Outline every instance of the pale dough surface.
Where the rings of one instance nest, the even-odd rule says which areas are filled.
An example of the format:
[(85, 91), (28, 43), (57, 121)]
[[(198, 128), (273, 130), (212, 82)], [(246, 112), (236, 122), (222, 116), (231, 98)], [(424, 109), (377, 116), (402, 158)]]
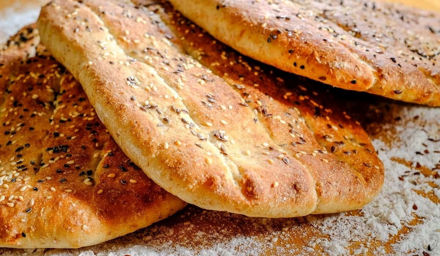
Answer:
[[(360, 125), (333, 101), (326, 90), (315, 90), (318, 85), (306, 79), (279, 72), (244, 58), (215, 40), (170, 8), (168, 3), (141, 0), (139, 9), (129, 3), (105, 1), (85, 1), (81, 4), (71, 1), (55, 1), (43, 8), (38, 23), (42, 41), (56, 58), (67, 67), (81, 83), (101, 119), (124, 152), (152, 179), (166, 190), (187, 202), (209, 210), (225, 211), (257, 217), (291, 217), (322, 213), (332, 213), (360, 208), (377, 195), (383, 182), (383, 167), (367, 135)], [(145, 10), (144, 5), (153, 8)]]

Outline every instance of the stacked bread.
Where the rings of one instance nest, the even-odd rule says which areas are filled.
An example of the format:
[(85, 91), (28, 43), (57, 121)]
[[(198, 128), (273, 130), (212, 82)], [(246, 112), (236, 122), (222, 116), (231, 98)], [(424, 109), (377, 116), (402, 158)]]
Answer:
[[(392, 31), (386, 25), (401, 19), (392, 9), (388, 12), (376, 11), (376, 3), (352, 1), (309, 1), (215, 1), (175, 1), (147, 0), (142, 1), (54, 0), (42, 9), (37, 28), (27, 27), (9, 41), (0, 54), (0, 72), (2, 132), (0, 136), (0, 247), (80, 247), (102, 242), (147, 226), (174, 213), (189, 203), (208, 210), (225, 211), (255, 217), (282, 218), (347, 211), (361, 208), (378, 194), (383, 183), (384, 169), (366, 133), (341, 102), (333, 99), (330, 91), (324, 83), (350, 90), (363, 91), (405, 101), (436, 106), (440, 104), (438, 56), (438, 36), (427, 24), (440, 21), (440, 16), (407, 10), (410, 21)], [(366, 14), (348, 19), (345, 12), (366, 13), (376, 13), (374, 20)]]

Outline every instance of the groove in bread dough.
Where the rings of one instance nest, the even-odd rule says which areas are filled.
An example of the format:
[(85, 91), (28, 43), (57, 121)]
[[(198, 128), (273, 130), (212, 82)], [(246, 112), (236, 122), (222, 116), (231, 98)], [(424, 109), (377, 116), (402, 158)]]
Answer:
[[(0, 106), (0, 114), (5, 129), (16, 132), (2, 136), (1, 144), (10, 146), (1, 150), (0, 183), (7, 200), (14, 200), (15, 205), (6, 207), (6, 201), (3, 196), (0, 206), (0, 247), (22, 247), (26, 248), (57, 247), (78, 247), (99, 243), (134, 231), (168, 216), (184, 206), (183, 202), (167, 193), (140, 172), (116, 145), (98, 119), (94, 110), (88, 101), (80, 86), (64, 68), (46, 53), (42, 45), (24, 45), (38, 49), (38, 57), (20, 56), (26, 54), (27, 50), (8, 47), (0, 50), (0, 63), (5, 63), (6, 70), (0, 66), (0, 86), (5, 93), (0, 98), (6, 97)], [(87, 170), (87, 177), (92, 177), (96, 184), (84, 184), (83, 179), (84, 170), (93, 169), (91, 176)], [(103, 166), (102, 158), (107, 150), (114, 153), (116, 158), (105, 157), (109, 166)], [(16, 165), (22, 161), (29, 169), (21, 169)], [(114, 179), (106, 179), (108, 173), (112, 173)], [(51, 149), (58, 146), (68, 148), (60, 150)], [(129, 184), (121, 182), (126, 177)], [(94, 127), (90, 130), (85, 128), (90, 125)], [(13, 77), (9, 72), (19, 75)], [(11, 92), (4, 90), (6, 86)], [(17, 146), (20, 152), (14, 150)], [(120, 166), (127, 166), (125, 170)]]
[[(352, 168), (351, 170), (353, 174), (360, 178), (361, 182), (365, 185), (367, 183), (363, 175), (358, 171), (358, 167), (353, 163), (346, 163)], [(264, 127), (267, 133), (270, 137), (274, 144), (276, 144), (273, 138), (272, 133), (267, 125), (261, 118), (252, 111), (253, 116), (259, 120), (259, 124)], [(244, 99), (239, 92), (239, 89), (235, 86), (236, 82), (232, 79), (226, 78), (228, 77), (223, 77), (224, 81), (226, 81), (228, 85), (236, 91), (237, 91), (244, 101)], [(296, 159), (300, 162), (303, 163), (304, 160), (292, 152), (281, 149), (281, 152), (292, 158)], [(299, 113), (300, 117), (299, 117), (307, 128), (311, 131), (313, 131), (308, 121), (307, 121), (302, 117), (304, 116), (301, 110), (297, 109)], [(312, 132), (314, 138), (317, 144), (321, 146), (321, 148), (325, 149), (325, 146), (317, 136), (319, 135), (314, 132)], [(184, 50), (188, 53), (195, 59), (194, 52), (193, 48), (188, 49), (184, 48)], [(338, 155), (332, 154), (332, 157), (339, 161), (344, 162)], [(220, 77), (223, 76), (219, 73), (214, 71), (212, 72)], [(317, 205), (319, 205), (320, 198), (318, 197)], [(316, 185), (316, 180), (314, 180), (314, 184)]]
[[(90, 34), (83, 30), (77, 35), (71, 34), (71, 20), (62, 18), (63, 26), (69, 25), (66, 29), (57, 26), (56, 18), (67, 14), (60, 12), (55, 14), (43, 13), (42, 30), (46, 40), (57, 39), (62, 41), (58, 44), (47, 41), (58, 58), (75, 71), (85, 86), (97, 109), (119, 142), (143, 168), (147, 173), (149, 165), (155, 167), (150, 175), (155, 176), (164, 187), (194, 203), (198, 203), (203, 207), (237, 212), (252, 215), (271, 215), (284, 216), (316, 209), (318, 201), (317, 191), (322, 192), (325, 202), (318, 211), (335, 211), (357, 207), (370, 200), (380, 186), (380, 167), (377, 172), (378, 179), (374, 179), (365, 186), (363, 176), (359, 177), (358, 169), (369, 178), (376, 173), (372, 168), (363, 168), (361, 161), (371, 162), (365, 157), (371, 157), (372, 163), (380, 165), (373, 152), (364, 150), (370, 150), (371, 146), (362, 129), (346, 118), (337, 109), (332, 109), (339, 112), (334, 114), (325, 114), (314, 122), (313, 106), (325, 107), (319, 104), (322, 96), (315, 98), (311, 95), (312, 91), (304, 94), (312, 97), (299, 111), (289, 103), (285, 104), (281, 97), (283, 92), (276, 90), (274, 95), (266, 95), (245, 82), (246, 90), (252, 97), (237, 92), (237, 88), (233, 87), (226, 74), (235, 70), (230, 68), (222, 75), (223, 68), (218, 69), (220, 76), (210, 76), (208, 70), (192, 65), (198, 63), (195, 57), (178, 60), (179, 56), (187, 56), (173, 47), (168, 39), (168, 28), (151, 17), (152, 13), (145, 15), (127, 6), (108, 5), (97, 0), (89, 2), (97, 11), (91, 13), (81, 5), (79, 19), (86, 18), (92, 23)], [(175, 115), (168, 107), (175, 103), (173, 98), (167, 99), (168, 95), (175, 96), (179, 108), (191, 110), (189, 121), (200, 129), (193, 132), (208, 131), (201, 120), (213, 121), (215, 128), (223, 128), (219, 121), (223, 119), (230, 123), (230, 129), (225, 128), (229, 136), (241, 144), (231, 148), (231, 154), (223, 159), (215, 159), (217, 166), (212, 166), (215, 173), (209, 172), (209, 165), (203, 172), (191, 171), (191, 165), (199, 166), (197, 162), (191, 161), (192, 157), (202, 160), (204, 152), (192, 145), (199, 142), (194, 133), (190, 134), (190, 130), (180, 123), (174, 125), (182, 115)], [(205, 192), (205, 187), (197, 187), (195, 191), (188, 190), (188, 181), (199, 182), (197, 175), (203, 175), (208, 178), (217, 176), (225, 180), (223, 165), (227, 160), (247, 169), (249, 182), (255, 182), (251, 176), (267, 178), (250, 186), (258, 189), (259, 184), (264, 189), (261, 194), (258, 190), (256, 194), (264, 200), (255, 201), (251, 198), (243, 200), (232, 184), (227, 179), (227, 184), (216, 181), (216, 191), (207, 191), (206, 196), (201, 192)], [(331, 154), (327, 156), (321, 155), (327, 152), (325, 148), (331, 146), (322, 137), (327, 132), (346, 143), (346, 150), (357, 149), (362, 150), (360, 160), (350, 160), (339, 151), (335, 154), (343, 157), (342, 162)], [(183, 139), (189, 150), (195, 150), (190, 160), (184, 154), (192, 154), (183, 148), (173, 147), (171, 150), (182, 151), (174, 162), (173, 155), (166, 154), (161, 145), (172, 139)], [(131, 88), (125, 84), (125, 77), (133, 75), (143, 81), (155, 81), (157, 92), (143, 93), (141, 87)], [(164, 114), (147, 111), (147, 117), (135, 106), (147, 99), (147, 94), (153, 95), (154, 100)], [(269, 112), (272, 107), (275, 114), (289, 123), (279, 124), (277, 118), (266, 119), (257, 112), (260, 97), (264, 105), (268, 104)], [(283, 148), (283, 142), (291, 143), (288, 127), (292, 128), (292, 137), (304, 135), (307, 141), (304, 147), (295, 148), (288, 145), (288, 154)], [(218, 104), (213, 104), (212, 114), (200, 101), (207, 94), (216, 92), (215, 88), (219, 88)], [(178, 69), (181, 64), (188, 82), (182, 89), (176, 85), (179, 75), (167, 73)], [(143, 33), (147, 32), (142, 24), (136, 24), (137, 20), (143, 17), (151, 27), (148, 31), (153, 37), (147, 38), (151, 41), (145, 42)], [(343, 131), (319, 130), (330, 124), (336, 125), (340, 122), (347, 126)], [(178, 48), (185, 48), (187, 43), (198, 42), (203, 44), (209, 41), (197, 41), (195, 33), (193, 39), (176, 42)], [(294, 195), (299, 191), (293, 187), (300, 176), (300, 185), (307, 185), (307, 192), (300, 191), (300, 197)], [(73, 59), (77, 54), (69, 51), (69, 49), (79, 50), (79, 59), (71, 61), (62, 59), (67, 51)], [(155, 124), (163, 117), (170, 117), (171, 124), (155, 128)], [(205, 88), (198, 85), (198, 74), (209, 75)], [(107, 37), (110, 44), (107, 50), (100, 48), (96, 41)], [(277, 179), (284, 190), (272, 190), (269, 186)], [(292, 100), (302, 101), (302, 92), (294, 90)], [(290, 163), (273, 158), (280, 153), (291, 159)], [(97, 58), (96, 65), (84, 65), (85, 71), (81, 70), (81, 62), (87, 62)], [(227, 106), (230, 104), (234, 106), (233, 111), (228, 113), (220, 110), (220, 106)], [(118, 109), (133, 115), (128, 119), (117, 114)], [(126, 63), (129, 55), (145, 60)], [(244, 109), (235, 104), (241, 104), (244, 98), (251, 103)], [(366, 143), (364, 147), (350, 141), (350, 137)], [(253, 152), (252, 157), (245, 157), (243, 151), (249, 149)], [(176, 169), (176, 174), (167, 168), (179, 167), (181, 160), (183, 169)], [(176, 25), (175, 29), (190, 29), (188, 25)], [(266, 144), (276, 145), (273, 151), (262, 146)], [(271, 76), (265, 76), (263, 71), (262, 81), (270, 82)], [(138, 103), (129, 101), (131, 94), (139, 99)], [(112, 125), (112, 118), (122, 118), (121, 122)], [(168, 66), (161, 58), (169, 60), (178, 58)], [(122, 61), (116, 66), (108, 65), (116, 59)], [(345, 162), (349, 162), (358, 167), (355, 171)], [(106, 76), (100, 73), (119, 72), (118, 74)], [(154, 49), (141, 51), (151, 43)], [(84, 44), (81, 40), (89, 36), (93, 37)], [(207, 148), (213, 148), (213, 140), (207, 143)], [(285, 83), (269, 83), (268, 86), (277, 86)], [(172, 37), (180, 38), (179, 33), (171, 33)], [(223, 48), (216, 48), (220, 51), (214, 54), (216, 59)], [(304, 163), (317, 169), (305, 168)], [(95, 20), (96, 15), (102, 14), (101, 19)], [(117, 104), (114, 109), (110, 105), (113, 101)], [(148, 53), (151, 57), (144, 58), (143, 53)], [(207, 63), (200, 59), (208, 68), (211, 58)], [(307, 157), (300, 157), (298, 153), (307, 154)], [(131, 132), (130, 124), (134, 126), (135, 131)], [(141, 141), (144, 134), (149, 139)], [(254, 125), (254, 118), (261, 121)], [(215, 148), (214, 155), (218, 155), (218, 148)], [(225, 59), (224, 65), (228, 65), (227, 55)], [(231, 205), (231, 201), (236, 201), (238, 205)], [(254, 201), (257, 207), (250, 209)], [(99, 11), (101, 4), (106, 8)], [(117, 35), (120, 42), (114, 42)], [(111, 91), (107, 93), (98, 87)], [(106, 21), (109, 27), (102, 26)], [(183, 49), (184, 53), (192, 51)], [(106, 53), (112, 54), (108, 59)], [(244, 133), (239, 131), (245, 127)], [(283, 112), (290, 115), (282, 116)], [(242, 72), (238, 66), (237, 72)], [(317, 174), (316, 180), (312, 174)], [(149, 137), (148, 130), (153, 136)], [(230, 78), (238, 79), (234, 75)], [(197, 94), (192, 97), (192, 92)], [(234, 59), (228, 59), (233, 63)], [(155, 155), (161, 157), (155, 159)], [(188, 170), (188, 174), (182, 170)], [(205, 181), (201, 179), (199, 184)], [(285, 204), (283, 200), (289, 200)], [(300, 123), (296, 118), (301, 119)]]
[[(133, 54), (127, 53), (121, 45), (117, 43), (120, 39), (115, 36), (111, 26), (97, 14), (95, 10), (87, 5), (85, 5), (94, 15), (97, 20), (104, 25), (106, 29), (115, 43), (127, 57), (129, 56), (144, 64), (150, 68), (150, 72), (152, 73), (163, 82), (162, 84), (168, 89), (172, 91), (174, 96), (177, 96), (188, 112), (188, 114), (192, 121), (196, 124), (198, 129), (205, 131), (211, 138), (211, 133), (207, 130), (191, 116), (191, 113), (186, 106), (185, 101), (177, 92), (168, 78), (161, 75), (161, 70), (157, 70), (153, 67), (153, 63), (147, 63), (148, 59), (138, 57), (137, 54)], [(224, 160), (232, 165), (233, 170), (230, 170), (231, 166), (225, 163), (224, 163), (228, 168), (226, 174), (236, 186), (241, 187), (241, 183), (243, 174), (243, 169), (238, 166), (231, 157), (221, 154), (219, 149), (208, 139), (207, 142), (217, 151), (217, 157), (223, 158)], [(174, 54), (180, 55), (180, 57), (191, 62), (195, 63), (196, 66), (201, 64), (189, 56), (189, 58), (174, 48), (170, 47), (166, 51), (175, 51)], [(262, 129), (266, 131), (266, 135), (270, 138), (271, 145), (276, 145), (266, 126), (260, 121), (258, 124)], [(317, 184), (313, 176), (310, 172), (296, 156), (289, 154), (289, 156), (297, 160), (308, 173), (312, 179), (314, 184)], [(250, 116), (255, 116), (255, 112), (248, 110)], [(169, 45), (173, 44), (165, 38), (163, 40)], [(243, 101), (244, 101), (243, 97), (238, 93), (235, 94)], [(317, 202), (315, 202), (314, 207), (311, 211), (312, 213), (317, 206)], [(282, 149), (276, 146), (278, 151), (285, 153)], [(151, 42), (155, 40), (152, 35), (150, 38)], [(210, 75), (208, 71), (205, 75)], [(230, 87), (234, 87), (228, 83), (227, 83)], [(316, 186), (314, 186), (315, 192), (316, 194)], [(243, 193), (242, 188), (239, 192)], [(219, 78), (223, 81), (225, 79)]]
[[(196, 119), (191, 116), (191, 111), (189, 111), (184, 99), (179, 95), (173, 86), (169, 84), (169, 80), (159, 74), (159, 72), (149, 63), (145, 62), (145, 59), (139, 58), (134, 54), (127, 53), (123, 47), (117, 43), (119, 41), (112, 32), (111, 26), (107, 26), (106, 22), (102, 19), (99, 16), (93, 9), (86, 5), (84, 5), (94, 16), (98, 21), (104, 25), (110, 37), (109, 40), (114, 41), (116, 48), (117, 46), (126, 57), (131, 57), (147, 67), (148, 71), (162, 82), (161, 85), (171, 91), (172, 96), (175, 96), (175, 98), (180, 100), (181, 104), (185, 107), (186, 113), (199, 130), (202, 130), (206, 132), (210, 138), (211, 137), (210, 133), (206, 131), (200, 123), (196, 122)], [(226, 156), (220, 153), (220, 151), (209, 139), (205, 141), (211, 145), (211, 149), (216, 153), (216, 157), (223, 159), (223, 163), (226, 168), (226, 172), (227, 176), (237, 187), (241, 187), (240, 183), (241, 177), (236, 174), (242, 172), (240, 167), (239, 169), (237, 165), (233, 160)], [(186, 56), (181, 56), (184, 58)], [(230, 169), (233, 168), (233, 170)]]

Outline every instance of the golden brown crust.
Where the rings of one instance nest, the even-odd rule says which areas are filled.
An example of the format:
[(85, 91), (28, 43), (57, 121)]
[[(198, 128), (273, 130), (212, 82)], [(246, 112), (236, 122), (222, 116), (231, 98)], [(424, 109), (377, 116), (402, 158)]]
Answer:
[(9, 45), (0, 51), (0, 82), (1, 96), (0, 105), (0, 247), (35, 248), (71, 248), (86, 246), (102, 242), (134, 231), (151, 224), (172, 214), (183, 207), (184, 203), (155, 184), (123, 154), (99, 120), (77, 81), (38, 44), (38, 35), (33, 25), (21, 30), (16, 37), (12, 38)]
[[(141, 1), (151, 9), (107, 1), (93, 0), (80, 3), (72, 1), (56, 1), (43, 8), (38, 22), (43, 41), (59, 61), (65, 64), (81, 82), (101, 119), (125, 153), (162, 187), (186, 201), (208, 209), (228, 211), (252, 216), (289, 217), (315, 213), (333, 212), (360, 208), (377, 194), (383, 182), (383, 168), (367, 136), (360, 126), (338, 111), (322, 105), (319, 94), (299, 85), (311, 82), (295, 77), (285, 81), (266, 68), (259, 67), (226, 48), (170, 9), (167, 4), (153, 1)], [(350, 157), (344, 155), (344, 150), (350, 150)], [(293, 86), (292, 90), (285, 90), (286, 85)], [(338, 150), (329, 151), (337, 143)]]
[(440, 106), (440, 67), (439, 62), (440, 14), (406, 8), (391, 4), (379, 3), (369, 0), (320, 1), (312, 0), (279, 0), (271, 1), (225, 0), (170, 0), (176, 8), (215, 37), (243, 54), (283, 70), (311, 78), (340, 88), (371, 93), (403, 101), (436, 106)]

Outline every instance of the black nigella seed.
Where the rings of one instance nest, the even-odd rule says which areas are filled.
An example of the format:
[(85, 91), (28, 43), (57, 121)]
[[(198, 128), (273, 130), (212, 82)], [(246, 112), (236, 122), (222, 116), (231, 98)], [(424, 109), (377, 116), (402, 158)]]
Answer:
[(120, 168), (122, 172), (127, 172), (128, 171), (125, 167), (121, 165), (121, 166), (118, 167)]

